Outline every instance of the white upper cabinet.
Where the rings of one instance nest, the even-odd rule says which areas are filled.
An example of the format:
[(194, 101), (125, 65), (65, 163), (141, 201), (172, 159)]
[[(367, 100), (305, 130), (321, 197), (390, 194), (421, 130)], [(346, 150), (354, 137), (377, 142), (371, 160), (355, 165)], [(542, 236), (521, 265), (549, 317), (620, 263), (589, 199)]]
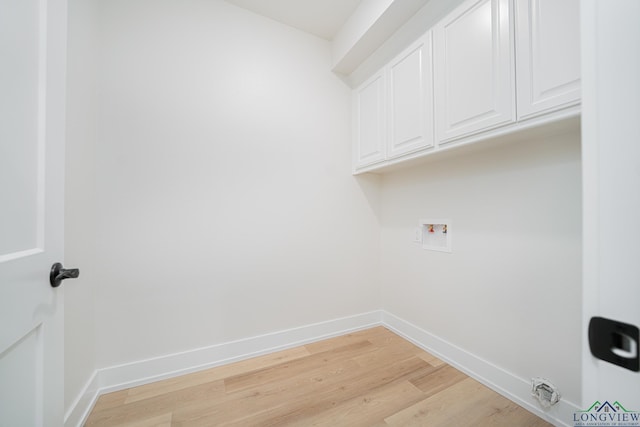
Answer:
[(455, 142), (469, 143), (565, 120), (580, 114), (580, 0), (467, 0), (451, 12), (417, 41), (404, 50), (372, 77), (354, 90), (354, 173), (376, 170), (448, 148)]
[(354, 168), (367, 166), (385, 159), (385, 134), (386, 130), (385, 123), (385, 80), (383, 72), (379, 72), (354, 91), (353, 103), (354, 127)]
[(461, 137), (510, 123), (515, 120), (514, 60), (513, 56), (514, 46), (512, 24), (510, 17), (510, 0), (477, 0), (466, 2), (453, 11), (434, 27), (435, 95), (436, 126), (438, 141), (442, 143)]
[(391, 159), (412, 152), (433, 146), (434, 133), (433, 124), (433, 88), (432, 65), (432, 38), (430, 30), (426, 35), (395, 58), (387, 67), (388, 95), (388, 134), (387, 157)]
[(518, 83), (517, 94), (518, 103), (517, 107), (519, 120), (579, 103), (581, 97), (580, 84), (580, 0), (516, 0), (515, 8), (516, 18), (516, 49)]

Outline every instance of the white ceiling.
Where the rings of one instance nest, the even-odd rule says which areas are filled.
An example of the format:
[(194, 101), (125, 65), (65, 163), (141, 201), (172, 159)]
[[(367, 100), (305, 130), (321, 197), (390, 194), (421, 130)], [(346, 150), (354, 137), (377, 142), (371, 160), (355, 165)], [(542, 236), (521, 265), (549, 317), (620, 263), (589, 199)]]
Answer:
[(227, 2), (312, 34), (331, 41), (340, 28), (354, 11), (362, 0), (226, 0)]

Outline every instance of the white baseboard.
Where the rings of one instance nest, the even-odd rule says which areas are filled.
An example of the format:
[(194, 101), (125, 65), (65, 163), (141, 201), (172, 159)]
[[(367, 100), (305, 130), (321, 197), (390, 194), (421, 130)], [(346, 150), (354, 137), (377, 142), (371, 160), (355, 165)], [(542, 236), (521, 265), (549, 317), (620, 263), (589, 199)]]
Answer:
[(290, 348), (368, 328), (381, 325), (382, 311), (375, 311), (336, 319), (258, 336), (168, 355), (100, 369), (95, 372), (83, 390), (65, 415), (65, 427), (80, 427), (84, 424), (98, 397), (103, 394), (136, 386), (250, 358), (269, 353)]
[(83, 425), (95, 404), (100, 394), (100, 389), (98, 379), (98, 371), (94, 371), (78, 396), (65, 414), (64, 423), (65, 427), (77, 426), (79, 427)]
[(542, 408), (530, 394), (531, 387), (530, 381), (519, 377), (485, 360), (430, 333), (390, 313), (382, 311), (382, 324), (390, 330), (412, 342), (421, 348), (439, 358), (538, 416), (557, 426), (572, 426), (573, 414), (581, 410), (576, 404), (565, 400), (562, 400), (551, 408), (547, 409)]
[(563, 400), (548, 410), (542, 409), (531, 396), (529, 381), (519, 377), (396, 316), (383, 310), (380, 310), (332, 320), (197, 349), (105, 368), (96, 371), (65, 416), (65, 427), (82, 427), (100, 394), (111, 392), (242, 360), (261, 355), (380, 325), (384, 326), (458, 369), (533, 413), (557, 426), (569, 426), (575, 412), (581, 410), (573, 403)]

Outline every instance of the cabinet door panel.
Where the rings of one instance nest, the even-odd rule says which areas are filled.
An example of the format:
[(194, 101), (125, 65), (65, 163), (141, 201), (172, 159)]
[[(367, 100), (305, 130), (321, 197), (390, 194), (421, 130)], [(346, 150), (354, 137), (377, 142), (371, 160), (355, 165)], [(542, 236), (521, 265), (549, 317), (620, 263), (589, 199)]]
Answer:
[(580, 0), (517, 0), (516, 11), (518, 95), (518, 118), (524, 118), (578, 103), (580, 98)]
[(434, 38), (435, 48), (435, 71), (436, 123), (439, 142), (447, 142), (460, 137), (506, 124), (515, 121), (514, 101), (513, 33), (511, 29), (509, 0), (475, 0), (463, 4), (442, 20), (435, 28)]
[(385, 129), (384, 106), (384, 75), (380, 72), (355, 91), (354, 108), (354, 112), (355, 122), (354, 127), (355, 133), (354, 138), (355, 142), (354, 147), (354, 162), (356, 168), (372, 164), (385, 159)]
[(433, 146), (433, 112), (431, 42), (431, 33), (429, 33), (390, 63), (388, 70), (389, 94), (389, 142), (387, 154), (390, 159), (410, 152)]

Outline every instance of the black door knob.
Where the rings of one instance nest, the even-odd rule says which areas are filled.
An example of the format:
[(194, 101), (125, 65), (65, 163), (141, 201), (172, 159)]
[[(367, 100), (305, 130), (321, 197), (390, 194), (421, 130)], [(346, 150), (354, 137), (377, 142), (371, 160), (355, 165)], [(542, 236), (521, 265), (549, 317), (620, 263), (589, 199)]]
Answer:
[(75, 278), (79, 277), (79, 269), (64, 269), (61, 263), (54, 263), (51, 269), (50, 276), (50, 283), (53, 288), (60, 286), (61, 282), (66, 279), (71, 278)]

